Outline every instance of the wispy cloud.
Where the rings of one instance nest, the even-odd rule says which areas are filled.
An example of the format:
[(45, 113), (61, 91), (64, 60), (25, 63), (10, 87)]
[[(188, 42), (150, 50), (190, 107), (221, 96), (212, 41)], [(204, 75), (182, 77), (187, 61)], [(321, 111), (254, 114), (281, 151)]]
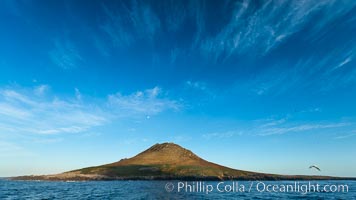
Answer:
[[(353, 67), (355, 62), (354, 58), (356, 50), (355, 41), (343, 47), (328, 51), (325, 55), (321, 56), (322, 52), (316, 52), (305, 55), (298, 59), (296, 62), (283, 64), (277, 63), (270, 67), (270, 69), (261, 74), (257, 74), (254, 79), (247, 81), (244, 86), (250, 88), (256, 95), (272, 95), (274, 96), (284, 94), (291, 91), (306, 91), (311, 90), (319, 92), (328, 91), (337, 87), (351, 85), (356, 83), (356, 69)], [(287, 68), (283, 68), (284, 64), (289, 66)]]
[[(295, 67), (298, 71), (295, 71), (299, 74), (294, 73), (300, 78), (297, 83), (305, 87), (315, 86), (321, 90), (328, 90), (337, 87), (341, 85), (346, 85), (355, 83), (356, 79), (355, 77), (356, 71), (353, 67), (352, 63), (354, 63), (353, 57), (355, 57), (355, 53), (356, 47), (355, 48), (356, 41), (352, 41), (341, 48), (339, 48), (332, 50), (326, 55), (320, 58), (320, 55), (311, 55), (307, 58), (301, 60), (297, 63)], [(302, 78), (310, 78), (312, 81), (302, 84)], [(311, 79), (313, 77), (319, 77), (317, 78)], [(302, 75), (303, 72), (304, 77)]]
[(82, 132), (96, 126), (101, 125), (108, 120), (100, 109), (93, 105), (85, 104), (74, 99), (61, 99), (55, 96), (52, 96), (46, 93), (49, 87), (45, 85), (41, 85), (31, 89), (27, 88), (6, 88), (0, 90), (0, 111), (1, 131), (10, 131), (20, 133), (47, 134), (70, 133), (75, 133)]
[(78, 50), (71, 41), (67, 39), (65, 40), (55, 39), (54, 42), (54, 48), (49, 52), (49, 56), (52, 62), (59, 67), (63, 69), (73, 69), (77, 67), (80, 63), (84, 61), (83, 57), (80, 54)]
[(275, 119), (259, 120), (257, 121), (263, 122), (260, 126), (261, 128), (270, 127), (276, 126), (284, 123), (287, 121), (287, 118), (280, 118), (282, 119), (273, 120)]
[(197, 92), (199, 92), (202, 94), (204, 94), (204, 97), (209, 99), (216, 98), (219, 91), (211, 85), (203, 81), (195, 81), (187, 80), (189, 81), (185, 81), (185, 84), (184, 82), (186, 88), (191, 90), (194, 91), (195, 96), (201, 98)]
[(232, 131), (218, 132), (216, 132), (204, 134), (202, 136), (203, 138), (208, 140), (212, 139), (216, 140), (214, 139), (220, 139), (229, 138), (240, 135), (244, 134), (241, 132), (243, 131), (234, 131), (230, 130)]
[(75, 96), (77, 100), (82, 100), (82, 95), (78, 88), (75, 88)]
[[(348, 12), (352, 6), (344, 6), (343, 2), (335, 1), (334, 0), (313, 2), (309, 1), (264, 1), (260, 6), (256, 7), (256, 4), (251, 1), (246, 0), (235, 4), (235, 9), (229, 22), (219, 33), (205, 41), (201, 47), (202, 51), (214, 56), (215, 60), (227, 58), (235, 54), (251, 54), (253, 49), (253, 55), (264, 55), (290, 37), (290, 36), (299, 31), (313, 19), (317, 14), (324, 13), (325, 17), (313, 23), (317, 25), (313, 27), (313, 34), (317, 33), (327, 24), (339, 16)], [(328, 11), (333, 13), (333, 15), (327, 15)]]
[(105, 7), (104, 6), (104, 10), (107, 16), (106, 23), (101, 26), (102, 30), (109, 36), (115, 47), (116, 46), (127, 46), (131, 44), (134, 39), (133, 37), (128, 30), (125, 30), (124, 21), (126, 20), (122, 18), (125, 17), (118, 14), (115, 14), (114, 11), (109, 10), (109, 8)]
[(352, 131), (351, 133), (337, 136), (333, 139), (344, 139), (356, 136), (356, 130)]
[(40, 85), (32, 88), (10, 87), (0, 89), (0, 130), (4, 133), (15, 133), (20, 134), (24, 133), (48, 135), (67, 133), (84, 133), (90, 131), (95, 127), (102, 126), (113, 120), (130, 117), (155, 115), (167, 110), (172, 110), (176, 111), (183, 107), (181, 104), (174, 100), (167, 98), (159, 87), (156, 87), (142, 91), (138, 91), (132, 94), (124, 95), (119, 93), (110, 95), (105, 100), (89, 102), (82, 98), (82, 95), (77, 88), (73, 97), (65, 98), (60, 98), (49, 93), (50, 87), (46, 85)]
[(339, 68), (351, 62), (352, 61), (352, 57), (350, 56), (346, 58), (339, 63), (334, 69), (334, 70)]
[[(279, 136), (289, 134), (301, 134), (306, 133), (310, 134), (315, 133), (325, 133), (325, 137), (333, 137), (336, 139), (341, 139), (354, 136), (355, 135), (354, 131), (355, 123), (354, 121), (341, 122), (335, 121), (326, 121), (306, 122), (298, 121), (285, 117), (287, 118), (275, 119), (271, 118), (267, 119), (263, 119), (251, 121), (247, 121), (242, 125), (238, 128), (231, 128), (230, 130), (213, 132), (201, 135), (203, 138), (208, 140), (213, 139), (220, 139), (229, 138), (237, 136), (261, 136), (265, 137), (272, 136)], [(345, 132), (349, 132), (352, 134), (334, 136), (334, 132), (339, 132), (341, 131)]]
[(185, 83), (187, 87), (189, 87), (195, 89), (204, 91), (208, 90), (207, 84), (205, 82), (195, 81), (186, 81)]
[(319, 129), (326, 129), (342, 127), (349, 125), (348, 123), (340, 123), (322, 124), (315, 124), (311, 123), (313, 124), (304, 124), (292, 126), (284, 127), (279, 127), (267, 128), (263, 130), (262, 129), (260, 135), (266, 136), (269, 135), (284, 134), (289, 133), (307, 131)]
[(126, 96), (119, 93), (113, 95), (109, 95), (108, 100), (110, 107), (114, 110), (120, 115), (131, 115), (135, 114), (146, 115), (153, 115), (157, 114), (166, 110), (178, 110), (182, 107), (177, 101), (166, 98), (162, 93), (162, 89), (158, 87), (153, 88), (142, 91), (138, 91), (132, 94)]
[(105, 14), (105, 23), (101, 26), (103, 31), (110, 37), (113, 42), (115, 46), (119, 46), (119, 47), (131, 45), (135, 41), (143, 38), (147, 39), (152, 40), (160, 26), (160, 20), (157, 16), (155, 12), (153, 12), (150, 6), (142, 2), (131, 1), (127, 3), (122, 2), (115, 10), (106, 6), (102, 6)]
[(41, 96), (46, 94), (50, 89), (51, 88), (47, 85), (38, 85), (40, 86), (36, 86), (34, 89), (34, 94), (38, 96)]
[(31, 88), (4, 88), (0, 89), (0, 131), (8, 133), (25, 133), (49, 135), (67, 133), (84, 133), (90, 131), (92, 128), (104, 125), (113, 120), (120, 119), (123, 117), (128, 118), (140, 115), (146, 116), (158, 114), (166, 110), (178, 110), (182, 107), (177, 101), (171, 100), (164, 95), (161, 88), (156, 87), (142, 91), (138, 91), (132, 94), (127, 95), (123, 95), (119, 93), (110, 95), (105, 100), (89, 102), (82, 98), (82, 95), (77, 88), (73, 97), (65, 98), (60, 98), (51, 94), (47, 85), (42, 85)]
[(294, 122), (288, 118), (282, 118), (280, 119), (275, 119), (259, 120), (255, 122), (258, 122), (253, 125), (256, 127), (249, 129), (251, 130), (247, 131), (255, 135), (265, 136), (286, 134), (290, 133), (305, 132), (313, 130), (323, 130), (332, 129), (349, 127), (353, 124), (349, 122), (309, 122), (305, 123), (301, 122)]

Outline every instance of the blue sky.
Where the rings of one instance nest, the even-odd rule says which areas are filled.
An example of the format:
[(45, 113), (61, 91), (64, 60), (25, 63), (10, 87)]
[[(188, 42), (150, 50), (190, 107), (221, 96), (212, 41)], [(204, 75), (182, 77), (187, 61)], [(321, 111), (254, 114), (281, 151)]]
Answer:
[[(356, 3), (352, 1), (136, 1), (27, 1), (2, 0), (0, 6), (0, 176), (52, 173), (111, 162), (134, 155), (156, 143), (165, 142), (175, 142), (191, 150), (207, 160), (238, 169), (283, 174), (316, 174), (346, 176), (356, 176), (356, 105), (356, 70), (355, 66), (356, 46)], [(313, 164), (318, 165), (323, 172), (316, 172), (307, 168)]]

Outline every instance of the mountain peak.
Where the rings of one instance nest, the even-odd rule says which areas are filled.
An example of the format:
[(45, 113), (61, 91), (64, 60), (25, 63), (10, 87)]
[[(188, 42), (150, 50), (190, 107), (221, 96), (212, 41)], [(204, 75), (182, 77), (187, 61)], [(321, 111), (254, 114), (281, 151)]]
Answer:
[(166, 142), (161, 144), (158, 143), (152, 146), (145, 151), (141, 153), (155, 151), (160, 151), (175, 150), (173, 149), (177, 150), (186, 151), (188, 150), (174, 143), (170, 143)]
[(192, 164), (201, 161), (202, 159), (193, 153), (189, 150), (182, 147), (174, 143), (170, 143), (166, 142), (167, 143), (158, 143), (154, 145), (142, 152), (133, 157), (128, 159), (124, 159), (111, 165), (121, 165), (125, 164), (138, 165), (138, 164), (142, 165), (163, 164), (163, 163), (168, 164), (177, 164), (179, 165), (184, 163), (188, 163)]

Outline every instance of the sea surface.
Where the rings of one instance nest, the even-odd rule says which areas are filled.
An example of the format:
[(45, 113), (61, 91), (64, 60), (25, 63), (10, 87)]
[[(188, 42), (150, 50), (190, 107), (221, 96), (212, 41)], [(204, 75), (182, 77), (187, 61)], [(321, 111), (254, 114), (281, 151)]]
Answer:
[[(356, 181), (272, 181), (226, 181), (222, 182), (216, 181), (121, 181), (99, 181), (77, 182), (60, 182), (38, 181), (13, 181), (5, 179), (0, 179), (0, 199), (97, 199), (343, 199), (347, 200), (352, 199), (356, 199)], [(317, 191), (317, 184), (319, 185), (319, 191)]]

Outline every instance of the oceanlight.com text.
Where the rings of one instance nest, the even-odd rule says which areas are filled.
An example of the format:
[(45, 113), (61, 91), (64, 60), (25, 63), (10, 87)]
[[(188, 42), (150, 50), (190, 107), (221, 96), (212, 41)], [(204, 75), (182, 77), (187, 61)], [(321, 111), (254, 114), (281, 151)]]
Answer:
[(165, 188), (167, 192), (202, 193), (208, 194), (211, 193), (241, 193), (248, 192), (271, 193), (298, 193), (303, 194), (323, 192), (330, 193), (347, 193), (349, 190), (349, 186), (346, 184), (321, 184), (317, 182), (306, 181), (300, 182), (299, 181), (291, 182), (265, 181), (267, 182), (259, 181), (249, 181), (251, 182), (244, 181), (240, 182), (236, 181), (207, 182), (203, 181), (194, 181), (190, 182), (186, 181), (180, 181), (176, 182), (170, 182), (166, 183)]

